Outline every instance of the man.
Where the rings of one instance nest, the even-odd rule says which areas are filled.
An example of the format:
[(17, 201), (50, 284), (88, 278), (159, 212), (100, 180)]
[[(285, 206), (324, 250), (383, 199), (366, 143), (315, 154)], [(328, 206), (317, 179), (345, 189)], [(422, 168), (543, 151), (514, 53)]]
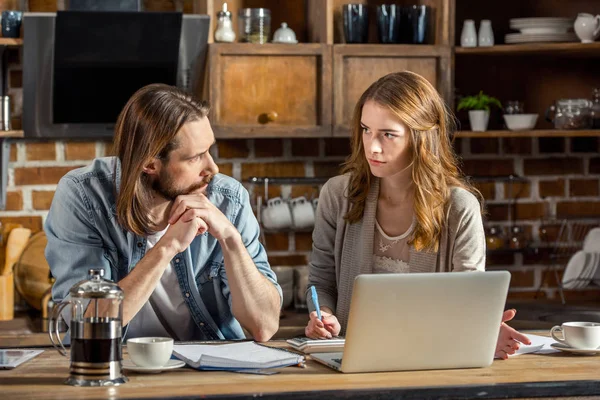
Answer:
[(126, 338), (144, 336), (170, 336), (178, 340), (232, 339), (245, 338), (242, 326), (258, 341), (268, 341), (277, 330), (282, 297), (281, 289), (268, 263), (264, 248), (259, 242), (259, 226), (252, 212), (247, 191), (234, 179), (220, 174), (209, 151), (215, 140), (207, 117), (208, 107), (176, 88), (160, 84), (143, 87), (133, 95), (120, 114), (115, 128), (114, 147), (117, 157), (96, 158), (90, 166), (68, 172), (59, 183), (45, 225), (48, 242), (46, 254), (55, 282), (52, 295), (57, 302), (66, 298), (72, 285), (86, 278), (89, 268), (104, 268), (106, 278), (117, 282), (125, 294), (123, 302), (123, 324), (128, 325), (124, 334)]

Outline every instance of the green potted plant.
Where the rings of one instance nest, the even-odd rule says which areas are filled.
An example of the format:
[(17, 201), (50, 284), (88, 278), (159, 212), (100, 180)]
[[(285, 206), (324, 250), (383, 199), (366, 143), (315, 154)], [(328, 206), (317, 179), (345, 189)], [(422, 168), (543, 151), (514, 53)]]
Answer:
[(490, 106), (496, 106), (499, 108), (503, 108), (500, 102), (497, 98), (487, 95), (480, 91), (476, 96), (467, 96), (460, 99), (457, 108), (458, 111), (465, 110), (469, 110), (469, 118), (472, 131), (483, 132), (487, 130), (490, 111)]

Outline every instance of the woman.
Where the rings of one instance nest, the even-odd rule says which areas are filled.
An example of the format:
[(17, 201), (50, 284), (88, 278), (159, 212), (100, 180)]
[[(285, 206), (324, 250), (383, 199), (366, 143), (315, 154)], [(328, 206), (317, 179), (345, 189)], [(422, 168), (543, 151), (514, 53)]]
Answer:
[[(405, 71), (384, 76), (366, 90), (355, 107), (352, 124), (352, 152), (344, 165), (343, 174), (328, 181), (321, 192), (313, 238), (313, 248), (310, 265), (309, 286), (314, 284), (318, 293), (323, 319), (319, 320), (313, 310), (304, 333), (310, 338), (328, 338), (345, 333), (354, 278), (359, 274), (370, 273), (442, 272), (485, 270), (485, 239), (482, 221), (482, 199), (480, 193), (462, 178), (450, 140), (453, 123), (452, 115), (433, 86), (420, 75)], [(495, 355), (505, 359), (519, 348), (519, 342), (529, 344), (529, 339), (504, 323), (514, 317), (516, 310), (508, 310), (504, 313)], [(307, 292), (308, 304), (315, 310)]]

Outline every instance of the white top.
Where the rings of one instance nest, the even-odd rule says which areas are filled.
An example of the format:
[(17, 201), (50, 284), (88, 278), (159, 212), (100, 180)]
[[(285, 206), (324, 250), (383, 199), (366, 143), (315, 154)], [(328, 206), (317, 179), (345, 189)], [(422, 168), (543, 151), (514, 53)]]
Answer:
[[(194, 339), (195, 326), (189, 310), (181, 292), (176, 273), (170, 262), (151, 296), (155, 304), (172, 331), (178, 336), (177, 339), (184, 341)], [(148, 300), (130, 322), (127, 334), (127, 338), (148, 336), (171, 337), (156, 315), (149, 301)], [(160, 239), (165, 233), (168, 227), (163, 230), (147, 237), (147, 243), (146, 252), (150, 250)]]
[(410, 246), (408, 244), (408, 239), (414, 228), (416, 222), (414, 218), (412, 223), (408, 230), (399, 236), (391, 237), (385, 233), (377, 221), (375, 221), (375, 227), (373, 258), (373, 273), (409, 273)]

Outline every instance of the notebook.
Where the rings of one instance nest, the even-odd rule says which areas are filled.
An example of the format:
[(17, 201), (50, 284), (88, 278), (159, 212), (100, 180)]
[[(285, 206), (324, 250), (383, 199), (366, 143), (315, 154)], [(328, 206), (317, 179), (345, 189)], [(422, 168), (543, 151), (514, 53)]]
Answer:
[(41, 354), (45, 350), (25, 349), (0, 349), (0, 369), (11, 369), (15, 368), (21, 364)]
[(305, 337), (296, 337), (285, 341), (294, 349), (309, 354), (314, 353), (335, 352), (339, 352), (343, 351), (345, 340), (343, 337), (337, 337), (330, 339), (312, 339)]
[(304, 356), (284, 350), (265, 346), (254, 342), (243, 342), (238, 343), (211, 345), (174, 345), (172, 354), (192, 367), (201, 370), (235, 370), (275, 368), (301, 364), (304, 362)]

